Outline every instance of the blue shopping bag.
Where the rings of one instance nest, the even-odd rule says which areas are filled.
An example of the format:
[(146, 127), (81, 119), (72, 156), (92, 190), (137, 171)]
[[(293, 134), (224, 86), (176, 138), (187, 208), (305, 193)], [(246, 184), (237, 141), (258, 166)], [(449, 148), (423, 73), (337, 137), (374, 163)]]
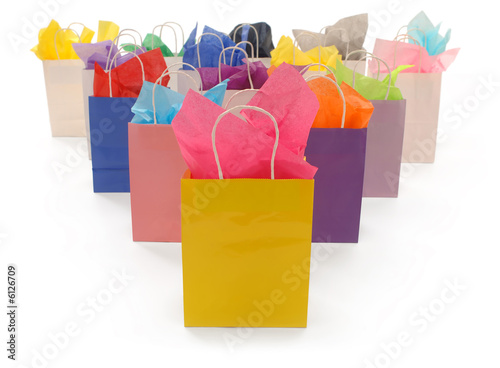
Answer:
[(131, 110), (138, 98), (122, 97), (99, 97), (89, 96), (89, 116), (91, 151), (92, 159), (93, 183), (94, 192), (130, 192), (129, 165), (128, 142), (128, 124), (134, 116)]

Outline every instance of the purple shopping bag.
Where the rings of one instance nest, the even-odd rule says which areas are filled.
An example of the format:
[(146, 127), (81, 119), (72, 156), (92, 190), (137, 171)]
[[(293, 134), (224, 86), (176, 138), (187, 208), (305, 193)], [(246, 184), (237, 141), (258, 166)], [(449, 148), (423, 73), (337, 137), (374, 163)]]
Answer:
[(312, 242), (337, 243), (358, 243), (363, 184), (367, 133), (367, 129), (329, 128), (311, 128), (305, 153), (307, 162), (319, 168), (315, 176), (315, 186)]
[[(358, 243), (363, 187), (367, 134), (367, 128), (357, 129), (345, 128), (346, 105), (344, 96), (338, 84), (329, 78), (320, 75), (316, 77), (326, 78), (335, 84), (344, 102), (344, 110), (341, 128), (311, 128), (305, 153), (306, 160), (312, 165), (319, 168), (315, 176), (315, 187), (313, 221), (312, 241), (326, 243)], [(316, 76), (311, 76), (308, 80)]]

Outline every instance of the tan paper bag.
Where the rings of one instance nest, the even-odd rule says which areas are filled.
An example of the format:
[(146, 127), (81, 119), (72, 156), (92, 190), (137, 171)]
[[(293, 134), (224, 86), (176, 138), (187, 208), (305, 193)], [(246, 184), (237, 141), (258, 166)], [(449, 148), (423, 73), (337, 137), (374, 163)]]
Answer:
[(67, 59), (65, 60), (43, 60), (43, 66), (46, 90), (52, 136), (57, 137), (86, 137), (82, 81), (82, 70), (84, 66), (83, 62), (78, 59)]
[(83, 101), (85, 128), (86, 134), (89, 159), (91, 159), (90, 131), (89, 120), (89, 96), (93, 96), (93, 92), (94, 70), (92, 69), (82, 69), (82, 83), (83, 97)]

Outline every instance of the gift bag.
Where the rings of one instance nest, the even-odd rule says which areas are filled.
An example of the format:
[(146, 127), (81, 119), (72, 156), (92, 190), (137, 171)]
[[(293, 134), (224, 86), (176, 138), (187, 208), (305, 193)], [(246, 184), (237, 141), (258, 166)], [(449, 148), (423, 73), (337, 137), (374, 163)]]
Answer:
[[(201, 55), (200, 45), (204, 45), (204, 50), (209, 50), (208, 54), (212, 54), (215, 50), (223, 55), (225, 63), (227, 54), (223, 52), (224, 48), (224, 42), (220, 35), (216, 33), (204, 33), (200, 35), (197, 42), (195, 43), (194, 38), (196, 34), (197, 27), (196, 26), (185, 45), (185, 49), (187, 46), (188, 52), (184, 56), (182, 62), (184, 72), (191, 77), (196, 79), (197, 77), (201, 78), (199, 82), (202, 86), (202, 90), (209, 90), (205, 86), (201, 77), (200, 69), (202, 68), (201, 65), (208, 65), (204, 67), (207, 68), (214, 69), (213, 63), (204, 60)], [(177, 87), (176, 91), (184, 95), (189, 91), (190, 81), (186, 76), (178, 75)], [(213, 38), (212, 42), (201, 42)], [(178, 62), (173, 65), (180, 65)], [(218, 48), (220, 45), (220, 52)]]
[[(405, 119), (406, 102), (401, 93), (394, 85), (394, 81), (403, 67), (389, 73), (385, 80), (381, 81), (356, 73), (356, 67), (352, 71), (343, 65), (338, 65), (335, 73), (339, 83), (344, 82), (354, 87), (360, 94), (371, 102), (374, 108), (367, 130), (367, 141), (363, 193), (363, 197), (398, 197)], [(384, 64), (387, 70), (391, 70), (386, 62), (365, 51), (359, 51), (370, 57)], [(359, 64), (363, 62), (363, 58), (358, 60)]]
[[(249, 58), (246, 52), (243, 48), (236, 46), (223, 48), (220, 53), (216, 67), (206, 67), (196, 68), (202, 79), (202, 85), (204, 90), (208, 90), (222, 81), (229, 78), (230, 80), (228, 87), (229, 90), (239, 90), (247, 88), (254, 85), (258, 89), (267, 79), (267, 67), (260, 61), (255, 61)], [(191, 64), (182, 63), (190, 67), (185, 71), (194, 78), (196, 73), (193, 72), (194, 66)], [(242, 54), (244, 58), (235, 66), (236, 54)], [(177, 90), (181, 93), (186, 93), (188, 84), (185, 84)], [(198, 64), (203, 63), (204, 53), (200, 51), (198, 55), (199, 60)], [(218, 37), (216, 34), (205, 34), (201, 36), (207, 36)], [(250, 73), (251, 77), (248, 76)]]
[[(166, 64), (182, 62), (182, 58), (184, 54), (184, 50), (182, 49), (182, 45), (184, 45), (184, 32), (182, 26), (175, 22), (165, 22), (154, 27), (151, 33), (148, 33), (142, 42), (142, 46), (148, 51), (159, 48), (164, 56)], [(175, 48), (172, 50), (162, 41), (163, 28), (168, 28), (173, 32), (174, 38), (174, 42)], [(181, 44), (181, 50), (179, 50), (179, 46), (178, 41), (179, 38), (175, 27), (173, 26), (177, 26), (180, 30)], [(128, 52), (133, 50), (133, 48), (129, 46), (125, 48)], [(156, 35), (155, 32), (159, 27), (159, 35)], [(174, 82), (172, 79), (172, 83)]]
[[(335, 45), (344, 60), (352, 50), (362, 49), (368, 28), (368, 14), (365, 13), (344, 18), (332, 25), (324, 27), (318, 33), (296, 29), (292, 30), (295, 37), (305, 32), (309, 33), (319, 38), (319, 44), (322, 46), (328, 46)], [(314, 42), (311, 38), (306, 38), (299, 40), (299, 47), (305, 52), (318, 46), (318, 43)], [(345, 66), (351, 67), (349, 64)]]
[(84, 120), (84, 113), (81, 71), (83, 67), (83, 63), (76, 56), (72, 48), (72, 42), (90, 42), (94, 33), (85, 27), (81, 36), (75, 31), (70, 28), (60, 28), (56, 21), (51, 21), (48, 27), (40, 31), (38, 45), (32, 49), (43, 62), (44, 77), (52, 136), (57, 137), (86, 137), (86, 132)]
[[(382, 59), (393, 60), (393, 69), (398, 65), (414, 65), (413, 67), (405, 70), (399, 75), (395, 84), (401, 91), (407, 101), (402, 161), (416, 163), (433, 163), (435, 159), (436, 142), (439, 114), (442, 74), (453, 61), (458, 53), (458, 49), (449, 50), (437, 55), (429, 55), (426, 49), (418, 44), (402, 43), (400, 39), (393, 41), (389, 41), (377, 39), (375, 43), (373, 54)], [(370, 70), (373, 76), (376, 71), (373, 64)], [(381, 75), (385, 76), (388, 70), (383, 70)], [(405, 38), (413, 38), (407, 35), (401, 36)]]
[[(368, 28), (368, 13), (343, 18), (333, 25), (324, 27), (318, 33), (295, 29), (293, 31), (294, 36), (296, 37), (305, 32), (309, 33), (317, 37), (321, 46), (336, 46), (344, 64), (348, 68), (353, 69), (360, 57), (357, 53), (351, 52), (354, 50), (364, 50), (363, 46)], [(306, 37), (298, 40), (299, 47), (305, 52), (318, 46), (318, 43), (314, 41), (312, 37)], [(364, 62), (358, 66), (360, 74), (366, 75), (366, 63)], [(335, 64), (335, 62), (326, 62), (330, 64)]]
[[(246, 51), (242, 50), (246, 57), (243, 65), (233, 67), (231, 66), (232, 60), (230, 60), (229, 66), (224, 64), (219, 63), (218, 74), (219, 83), (223, 80), (228, 79), (228, 87), (224, 99), (224, 105), (228, 105), (230, 99), (234, 100), (233, 96), (242, 90), (253, 90), (254, 92), (260, 89), (268, 79), (267, 69), (262, 61), (255, 61), (248, 58)], [(234, 51), (239, 50), (237, 46), (224, 49), (224, 51), (231, 49)], [(247, 93), (246, 96), (250, 97), (252, 93)], [(207, 75), (204, 79), (208, 79)], [(242, 101), (238, 102), (241, 104)], [(222, 54), (221, 52), (220, 59)], [(211, 85), (212, 83), (207, 84)]]
[[(308, 139), (305, 155), (308, 162), (319, 168), (315, 178), (315, 191), (312, 242), (324, 243), (358, 243), (362, 199), (368, 122), (373, 111), (373, 106), (345, 83), (340, 86), (334, 81), (334, 77), (330, 74), (308, 82), (311, 88), (316, 94), (320, 103), (320, 107)], [(334, 99), (332, 84), (338, 91), (339, 98)], [(312, 76), (308, 79), (316, 78)]]
[[(236, 44), (237, 46), (241, 43), (247, 43), (246, 52), (253, 55), (255, 50), (257, 61), (261, 61), (268, 69), (271, 65), (271, 52), (274, 48), (272, 37), (271, 27), (267, 23), (259, 22), (260, 23), (250, 24), (246, 23), (240, 24), (233, 29), (229, 35)], [(254, 31), (250, 33), (250, 29)]]
[[(130, 192), (128, 145), (128, 124), (134, 116), (131, 110), (136, 101), (144, 81), (156, 81), (161, 75), (166, 66), (160, 50), (156, 49), (139, 55), (133, 54), (134, 58), (111, 70), (107, 73), (96, 63), (94, 83), (94, 96), (89, 97), (89, 117), (91, 140), (93, 182), (94, 192)], [(169, 80), (168, 75), (160, 81), (162, 85), (167, 85)]]
[[(146, 81), (136, 102), (131, 111), (136, 114), (128, 126), (130, 183), (132, 224), (133, 236), (133, 241), (156, 242), (181, 242), (181, 215), (180, 180), (187, 168), (170, 123), (182, 105), (184, 97), (171, 89)], [(218, 104), (222, 104), (226, 85), (224, 84), (206, 92), (205, 97)], [(167, 71), (162, 76), (177, 74), (184, 74), (180, 71)], [(197, 87), (196, 82), (192, 79), (193, 84)]]
[[(118, 55), (115, 60), (112, 66), (110, 62), (120, 50), (116, 45), (121, 36), (131, 36), (135, 41), (135, 37), (131, 34), (116, 31), (117, 35), (111, 40), (103, 40), (97, 43), (81, 44), (73, 44), (73, 48), (79, 57), (84, 63), (84, 68), (82, 71), (82, 80), (83, 98), (85, 125), (88, 147), (89, 159), (91, 159), (91, 151), (90, 138), (88, 98), (93, 95), (94, 68), (96, 63), (106, 70), (112, 69), (116, 66), (120, 65), (131, 58), (132, 54)], [(103, 22), (109, 25), (102, 30), (107, 34), (115, 35), (113, 29), (118, 27), (110, 22)], [(140, 54), (146, 51), (145, 49), (138, 47), (134, 44), (130, 46), (136, 55)], [(102, 39), (104, 36), (99, 35), (98, 39)], [(102, 27), (100, 21), (100, 32)], [(120, 48), (125, 50), (125, 47)]]
[[(275, 169), (277, 178), (291, 178), (312, 179), (317, 169), (304, 160), (304, 153), (310, 129), (318, 110), (318, 100), (300, 74), (288, 64), (282, 64), (252, 99), (249, 104), (263, 109), (271, 113), (277, 120), (279, 125), (280, 141), (275, 161), (276, 165)], [(272, 150), (275, 143), (275, 131), (266, 119), (259, 113), (252, 115), (253, 111), (245, 111), (241, 113), (252, 123), (233, 129), (233, 125), (223, 124), (218, 131), (218, 135), (227, 143), (221, 147), (219, 153), (226, 178), (262, 178), (269, 174), (268, 165), (263, 163), (270, 160)], [(218, 116), (221, 112), (221, 108), (193, 91), (189, 91), (181, 109), (182, 113), (177, 114), (172, 124), (188, 168), (195, 179), (217, 179), (217, 167), (213, 158), (211, 135), (214, 120), (207, 119), (207, 111), (214, 110), (213, 115)], [(185, 108), (187, 100), (191, 101), (189, 109)]]
[(94, 69), (82, 69), (81, 72), (82, 89), (83, 99), (84, 119), (85, 129), (87, 142), (88, 154), (90, 160), (91, 158), (90, 130), (89, 115), (89, 97), (93, 95), (94, 71)]
[[(183, 48), (185, 41), (184, 31), (181, 25), (175, 22), (166, 22), (153, 28), (151, 41), (149, 42), (151, 49), (158, 47), (162, 48), (162, 50), (167, 66), (183, 62), (184, 49)], [(174, 49), (170, 50), (166, 44), (162, 40), (162, 36), (164, 28), (170, 29), (174, 36)], [(178, 78), (184, 76), (181, 74), (172, 74), (169, 84), (175, 91), (178, 91)], [(156, 28), (159, 28), (159, 33), (158, 37), (154, 36)], [(147, 47), (148, 38), (146, 35), (145, 43)], [(156, 37), (156, 40), (152, 39)], [(180, 45), (178, 44), (180, 39)]]
[[(282, 36), (277, 46), (271, 53), (272, 57), (271, 62), (271, 69), (275, 68), (283, 63), (286, 63), (298, 66), (299, 70), (303, 67), (310, 65), (327, 65), (332, 68), (336, 68), (336, 61), (341, 58), (336, 47), (334, 45), (326, 47), (321, 46), (319, 37), (309, 32), (304, 32), (296, 36), (295, 42), (288, 37)], [(315, 42), (316, 47), (304, 52), (296, 46), (300, 40), (307, 38), (311, 39)], [(323, 67), (318, 67), (308, 70), (304, 74), (304, 78), (306, 79), (313, 75), (321, 74), (326, 76), (327, 69)]]
[[(207, 68), (205, 67), (196, 69), (201, 77), (202, 85), (204, 90), (211, 88), (220, 83), (224, 80), (228, 80), (228, 85), (223, 106), (239, 91), (246, 89), (258, 90), (265, 82), (268, 78), (267, 69), (262, 62), (258, 61), (252, 62), (245, 53), (247, 52), (235, 46), (223, 49), (219, 56), (219, 64), (217, 68)], [(245, 56), (244, 63), (238, 66), (233, 66), (222, 63), (222, 59), (229, 50), (242, 52)], [(186, 71), (190, 75), (194, 77), (194, 71)], [(182, 93), (185, 86), (178, 91)], [(230, 63), (233, 60), (232, 53)], [(179, 77), (179, 81), (183, 80)]]
[[(442, 53), (446, 50), (446, 46), (450, 39), (452, 30), (448, 29), (444, 37), (439, 34), (441, 24), (434, 26), (425, 13), (426, 12), (421, 11), (407, 25), (400, 28), (397, 35), (399, 36), (400, 31), (405, 28), (408, 29), (406, 33), (412, 37), (420, 44), (424, 46), (430, 55), (436, 55)], [(409, 42), (413, 43), (411, 39)]]
[(55, 137), (86, 137), (82, 84), (82, 69), (83, 65), (80, 60), (71, 60), (43, 60), (43, 67), (47, 99), (52, 136)]
[[(205, 26), (201, 35), (196, 40), (197, 26), (195, 26), (184, 46), (184, 55), (182, 61), (197, 68), (207, 67), (218, 68), (219, 56), (224, 48), (237, 46), (227, 34), (220, 32), (210, 27)], [(238, 49), (234, 56), (234, 65), (241, 65), (243, 62), (244, 54)], [(224, 60), (231, 58), (230, 51), (229, 51), (224, 52)]]
[[(213, 156), (217, 166), (218, 179), (197, 179), (188, 171), (181, 181), (183, 290), (184, 294), (184, 326), (225, 327), (307, 327), (307, 317), (314, 181), (310, 179), (275, 179), (275, 161), (279, 140), (278, 125), (274, 117), (261, 108), (239, 106), (227, 111), (212, 106), (203, 110), (214, 123), (212, 132)], [(268, 178), (253, 179), (239, 178), (225, 178), (223, 168), (229, 165), (218, 156), (228, 142), (217, 137), (217, 124), (225, 124), (235, 130), (248, 124), (228, 112), (241, 108), (256, 110), (269, 116), (274, 124), (276, 141), (271, 156), (271, 164), (266, 168)], [(184, 104), (173, 123), (175, 132), (177, 118), (182, 125), (184, 112), (196, 107), (195, 94), (191, 93), (187, 96)], [(301, 273), (300, 279), (293, 276), (293, 272), (299, 266)], [(250, 150), (254, 147), (243, 147)]]

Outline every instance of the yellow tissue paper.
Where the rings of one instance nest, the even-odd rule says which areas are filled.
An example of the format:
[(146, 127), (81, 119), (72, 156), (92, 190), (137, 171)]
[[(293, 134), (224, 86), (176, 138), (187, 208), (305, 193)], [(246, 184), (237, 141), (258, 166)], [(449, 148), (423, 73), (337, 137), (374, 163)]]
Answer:
[[(335, 70), (337, 60), (341, 60), (341, 56), (334, 45), (326, 47), (319, 46), (320, 50), (316, 47), (306, 52), (301, 51), (299, 48), (295, 47), (293, 42), (291, 38), (286, 36), (282, 36), (276, 48), (271, 51), (271, 65), (278, 66), (285, 62), (289, 64), (304, 65), (319, 63), (327, 65)], [(295, 48), (295, 62), (293, 55), (294, 49)], [(317, 70), (314, 66), (309, 70)], [(326, 70), (322, 66), (320, 70)]]
[(97, 42), (105, 41), (106, 40), (113, 40), (118, 36), (119, 32), (119, 26), (112, 22), (108, 21), (99, 21), (98, 32)]
[[(47, 28), (40, 29), (38, 37), (39, 43), (31, 49), (39, 59), (44, 60), (71, 59), (79, 59), (71, 44), (80, 42), (79, 38), (75, 32), (71, 30), (62, 30), (58, 23), (54, 20), (51, 21)], [(84, 27), (80, 37), (82, 43), (89, 43), (91, 42), (95, 32), (85, 27)], [(57, 33), (57, 40), (55, 38)]]

